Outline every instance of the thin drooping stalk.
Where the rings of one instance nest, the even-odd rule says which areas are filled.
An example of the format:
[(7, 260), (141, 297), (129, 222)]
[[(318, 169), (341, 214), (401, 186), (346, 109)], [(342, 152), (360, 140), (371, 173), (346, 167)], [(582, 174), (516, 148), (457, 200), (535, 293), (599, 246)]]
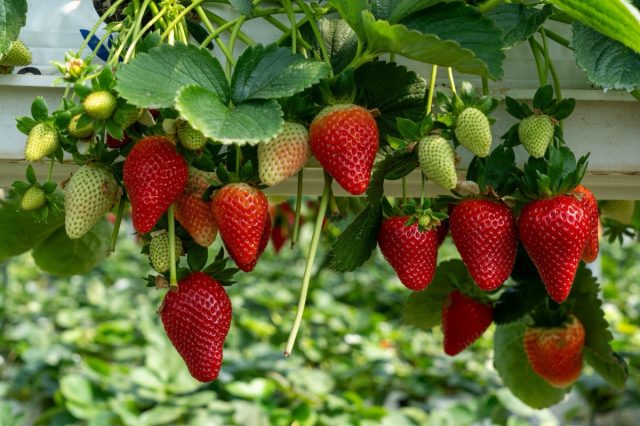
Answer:
[(118, 208), (111, 237), (110, 245), (108, 251), (109, 255), (115, 251), (117, 240), (122, 219), (126, 203), (124, 196), (121, 196), (119, 201)]
[(530, 45), (531, 49), (535, 62), (539, 78), (540, 86), (545, 86), (547, 82), (547, 76), (544, 72), (544, 68), (542, 56), (536, 41), (532, 35), (528, 40)]
[(291, 248), (294, 248), (298, 238), (300, 225), (302, 203), (303, 187), (304, 178), (303, 177), (304, 169), (301, 169), (298, 175), (297, 187), (296, 204), (294, 226), (291, 241)]
[(287, 343), (284, 353), (285, 357), (289, 357), (293, 349), (302, 319), (306, 302), (313, 265), (314, 259), (316, 254), (326, 210), (328, 204), (331, 187), (331, 178), (325, 174), (325, 184), (321, 199), (308, 255), (306, 263), (296, 315), (294, 321)]
[(430, 114), (432, 109), (433, 99), (435, 89), (435, 85), (437, 76), (437, 72), (438, 66), (436, 65), (432, 65), (432, 69), (431, 74), (429, 88), (426, 110), (426, 114), (428, 115)]
[(78, 51), (78, 56), (80, 56), (85, 48), (86, 48), (89, 42), (98, 29), (101, 24), (110, 16), (111, 16), (124, 1), (125, 0), (116, 0), (105, 12), (97, 21), (89, 32), (84, 41), (80, 47)]
[(451, 67), (448, 67), (448, 76), (451, 90), (454, 95), (457, 94), (456, 87), (453, 75), (453, 71)]
[(169, 208), (167, 213), (168, 219), (169, 246), (170, 273), (170, 287), (174, 289), (177, 288), (176, 254), (175, 253), (175, 227), (174, 208), (173, 203)]

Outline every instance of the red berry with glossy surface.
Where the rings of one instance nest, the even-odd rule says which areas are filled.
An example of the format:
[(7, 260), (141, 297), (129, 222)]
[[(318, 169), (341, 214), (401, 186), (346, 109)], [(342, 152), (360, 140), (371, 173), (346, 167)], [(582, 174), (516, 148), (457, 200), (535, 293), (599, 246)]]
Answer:
[(259, 243), (257, 256), (249, 263), (237, 263), (238, 268), (244, 271), (252, 271), (255, 267), (260, 256), (262, 255), (268, 244), (271, 233), (271, 219), (268, 214), (265, 219), (263, 230)]
[(517, 250), (517, 231), (515, 219), (511, 211), (504, 203), (489, 200), (467, 199), (456, 205), (450, 216), (449, 224), (453, 240), (470, 274), (478, 286), (485, 291), (491, 291), (497, 289), (507, 280), (513, 269)]
[(589, 236), (582, 254), (581, 258), (585, 263), (590, 263), (596, 260), (599, 252), (599, 214), (597, 201), (593, 193), (588, 189), (582, 185), (578, 185), (572, 192), (577, 194), (581, 194), (582, 196), (579, 201), (589, 220)]
[(550, 328), (542, 327), (527, 327), (524, 336), (524, 346), (527, 357), (533, 371), (554, 387), (563, 388), (571, 385), (579, 378), (582, 368), (583, 349), (585, 341), (585, 330), (582, 324), (576, 317), (572, 316), (569, 322), (563, 326)]
[(340, 104), (327, 107), (316, 116), (310, 127), (310, 138), (311, 150), (322, 166), (345, 190), (354, 195), (363, 194), (368, 186), (373, 165), (378, 146), (378, 128), (375, 120), (369, 111), (362, 107), (350, 104)]
[(589, 218), (574, 196), (559, 195), (549, 199), (541, 199), (529, 203), (522, 209), (518, 224), (519, 237), (524, 247), (539, 273), (549, 296), (558, 303), (562, 303), (568, 296), (589, 234)]
[(210, 246), (217, 236), (218, 228), (213, 216), (211, 209), (210, 202), (203, 201), (200, 196), (185, 193), (177, 200), (175, 211), (175, 218), (185, 229), (197, 244), (204, 247)]
[(114, 149), (119, 149), (125, 146), (131, 142), (131, 140), (124, 132), (123, 135), (123, 139), (119, 140), (113, 137), (109, 134), (107, 134), (106, 140), (106, 144), (109, 148)]
[(229, 254), (239, 268), (246, 272), (252, 270), (261, 254), (261, 249), (266, 220), (269, 220), (268, 203), (267, 199), (263, 192), (245, 183), (233, 183), (225, 186), (216, 193), (211, 205), (214, 219), (218, 225), (220, 235)]
[(140, 233), (149, 233), (160, 218), (182, 193), (187, 182), (188, 174), (188, 166), (184, 159), (176, 150), (174, 145), (167, 138), (156, 136), (151, 136), (142, 139), (134, 146), (125, 160), (123, 173), (125, 186), (132, 206), (132, 216), (134, 228)]
[(406, 227), (409, 216), (398, 216), (386, 219), (382, 224), (378, 236), (378, 244), (383, 255), (396, 272), (403, 285), (412, 290), (422, 290), (430, 284), (434, 276), (436, 268), (438, 243), (437, 238), (437, 232), (435, 228), (429, 230), (421, 231), (417, 222)]
[(202, 382), (209, 382), (215, 380), (219, 373), (223, 358), (223, 346), (230, 327), (232, 315), (232, 308), (230, 300), (221, 284), (209, 276), (201, 272), (196, 272), (179, 281), (178, 290), (169, 290), (165, 297), (160, 312), (160, 316), (165, 330), (170, 340), (186, 364), (191, 375), (196, 379)]
[(454, 356), (461, 352), (482, 336), (482, 335), (491, 324), (493, 320), (493, 310), (492, 306), (485, 304), (465, 295), (458, 290), (454, 290), (446, 300), (442, 310), (442, 329), (444, 337), (444, 350), (447, 355)]

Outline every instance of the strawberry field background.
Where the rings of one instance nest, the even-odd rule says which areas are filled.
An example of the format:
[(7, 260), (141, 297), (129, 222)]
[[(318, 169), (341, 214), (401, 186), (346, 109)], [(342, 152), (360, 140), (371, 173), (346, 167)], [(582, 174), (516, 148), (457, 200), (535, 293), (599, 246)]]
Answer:
[[(226, 345), (224, 368), (218, 381), (203, 385), (190, 377), (154, 315), (163, 294), (143, 287), (139, 278), (150, 272), (148, 263), (139, 257), (139, 247), (130, 239), (125, 239), (113, 258), (86, 275), (60, 279), (39, 273), (30, 254), (4, 262), (0, 268), (0, 280), (5, 283), (0, 291), (0, 424), (10, 426), (28, 424), (53, 425), (311, 425), (444, 425), (497, 424), (501, 425), (556, 424), (635, 425), (640, 415), (640, 332), (640, 301), (636, 296), (640, 290), (640, 244), (603, 244), (601, 258), (606, 317), (613, 322), (614, 349), (627, 359), (631, 375), (624, 390), (614, 390), (588, 368), (567, 400), (550, 410), (534, 410), (521, 403), (501, 384), (491, 356), (495, 325), (478, 342), (456, 358), (444, 356), (440, 328), (427, 333), (409, 325), (402, 319), (406, 294), (389, 265), (377, 254), (367, 268), (345, 274), (324, 270), (314, 278), (305, 326), (300, 336), (300, 355), (289, 359), (282, 358), (282, 344), (294, 313), (288, 308), (297, 298), (296, 278), (304, 268), (304, 258), (299, 251), (283, 250), (278, 254), (270, 247), (255, 271), (229, 290), (235, 311), (231, 333)], [(449, 238), (439, 251), (443, 262), (459, 257)], [(310, 238), (311, 229), (304, 229), (302, 243)], [(121, 233), (132, 231), (128, 224)]]

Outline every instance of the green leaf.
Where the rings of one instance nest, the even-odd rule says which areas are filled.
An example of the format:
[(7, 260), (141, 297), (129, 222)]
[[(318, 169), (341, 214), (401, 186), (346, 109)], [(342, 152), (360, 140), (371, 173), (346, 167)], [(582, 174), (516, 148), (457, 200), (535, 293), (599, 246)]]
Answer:
[(585, 347), (590, 351), (585, 351), (585, 360), (606, 380), (613, 386), (622, 389), (628, 375), (624, 361), (615, 355), (610, 345), (613, 338), (602, 309), (602, 302), (598, 296), (599, 287), (595, 278), (587, 267), (581, 264), (576, 274), (570, 294), (566, 301), (569, 307), (569, 311), (577, 317), (585, 328)]
[(48, 118), (48, 108), (46, 102), (43, 97), (38, 96), (33, 102), (31, 106), (31, 113), (33, 118), (37, 121), (42, 122)]
[(30, 163), (27, 167), (26, 172), (26, 177), (30, 184), (31, 182), (32, 186), (33, 184), (37, 183), (37, 178), (34, 170), (32, 165)]
[(456, 280), (460, 282), (470, 279), (467, 269), (463, 262), (457, 259), (440, 263), (437, 268), (436, 273), (432, 281), (425, 290), (417, 292), (412, 292), (409, 296), (404, 306), (403, 313), (403, 321), (406, 323), (424, 330), (429, 330), (441, 323), (442, 307), (450, 293), (455, 288), (453, 284)]
[(635, 6), (631, 5), (627, 0), (611, 0), (604, 2), (601, 0), (550, 0), (551, 3), (570, 16), (584, 24), (607, 36), (624, 44), (638, 53), (640, 53), (640, 14)]
[(109, 91), (112, 87), (114, 83), (114, 76), (111, 67), (103, 67), (101, 71), (98, 76), (98, 82), (101, 89), (104, 90)]
[(19, 131), (24, 134), (28, 135), (31, 130), (37, 123), (33, 118), (24, 116), (26, 117), (22, 117), (16, 118), (17, 124), (16, 126)]
[(577, 23), (573, 23), (574, 36), (572, 41), (578, 66), (586, 72), (589, 81), (605, 89), (619, 89), (632, 90), (640, 87), (640, 54), (619, 42), (607, 37), (584, 25)]
[(60, 381), (60, 392), (65, 399), (81, 405), (90, 405), (94, 403), (92, 387), (88, 379), (78, 374), (72, 374), (61, 377)]
[(146, 34), (140, 42), (136, 46), (136, 50), (138, 55), (141, 53), (147, 53), (152, 49), (159, 46), (161, 42), (161, 35), (160, 31), (154, 31)]
[(306, 59), (301, 55), (291, 53), (290, 49), (272, 44), (266, 47), (258, 44), (246, 49), (237, 61), (232, 80), (232, 100), (236, 105), (247, 100), (264, 99), (275, 99), (290, 96), (302, 91), (328, 76), (330, 72), (329, 66), (323, 62)]
[(27, 6), (27, 0), (0, 0), (0, 56), (8, 52), (13, 41), (14, 41), (18, 38), (21, 28), (26, 24)]
[[(324, 18), (317, 21), (318, 29), (325, 44), (330, 61), (335, 73), (338, 74), (348, 66), (355, 56), (357, 48), (358, 37), (346, 21), (339, 19), (326, 19)], [(318, 43), (308, 25), (304, 29), (310, 33), (308, 39), (312, 41), (312, 45), (317, 53), (321, 54)]]
[(439, 3), (454, 0), (373, 0), (371, 7), (371, 11), (377, 19), (382, 19), (394, 23), (399, 21), (415, 12), (425, 9)]
[(569, 117), (574, 110), (576, 105), (575, 99), (571, 98), (566, 98), (561, 100), (558, 104), (554, 115), (557, 120), (563, 120)]
[(540, 279), (528, 279), (508, 288), (501, 294), (499, 300), (495, 303), (494, 318), (496, 324), (504, 324), (519, 320), (532, 311), (544, 302), (547, 296), (545, 288)]
[(223, 69), (218, 60), (205, 49), (200, 49), (193, 45), (188, 46), (181, 44), (174, 46), (164, 44), (138, 56), (120, 68), (117, 75), (118, 81), (116, 89), (122, 97), (134, 105), (141, 107), (173, 107), (176, 96), (180, 89), (188, 85), (197, 85), (216, 94), (223, 104), (228, 104), (230, 96), (230, 89)]
[(561, 401), (568, 389), (560, 389), (554, 388), (532, 370), (524, 351), (523, 338), (526, 326), (521, 322), (515, 322), (505, 325), (499, 325), (496, 329), (494, 336), (494, 365), (501, 377), (503, 382), (515, 396), (531, 407), (539, 409), (549, 407)]
[(527, 7), (521, 4), (502, 4), (487, 13), (487, 16), (494, 20), (496, 26), (502, 30), (505, 48), (510, 48), (519, 43), (527, 40), (531, 35), (535, 33), (553, 11), (553, 7), (549, 5), (545, 5), (541, 10), (535, 7)]
[(206, 264), (208, 259), (208, 249), (199, 245), (195, 244), (189, 250), (187, 254), (187, 261), (190, 269), (194, 272), (202, 270)]
[(341, 17), (353, 28), (356, 33), (362, 37), (364, 33), (364, 29), (362, 21), (362, 11), (367, 10), (368, 8), (368, 0), (330, 0), (330, 2), (336, 9)]
[(101, 220), (95, 227), (81, 238), (72, 240), (67, 235), (65, 230), (62, 226), (46, 239), (34, 247), (32, 254), (34, 259), (39, 268), (46, 272), (58, 276), (67, 276), (86, 273), (106, 258), (112, 228), (106, 220)]
[[(0, 200), (0, 236), (0, 261), (19, 254), (24, 253), (49, 236), (64, 223), (64, 217), (60, 214), (49, 214), (47, 222), (39, 222), (35, 221), (32, 215), (27, 214), (19, 208), (20, 200), (16, 198), (11, 198), (6, 200)], [(61, 202), (62, 196), (60, 192), (57, 197)]]
[(200, 131), (207, 137), (224, 144), (253, 144), (270, 139), (280, 132), (283, 125), (282, 112), (278, 103), (274, 100), (256, 100), (244, 102), (231, 109), (214, 93), (204, 88), (197, 86), (187, 86), (180, 91), (176, 99), (176, 106), (180, 113), (188, 120), (192, 127)]
[[(482, 61), (486, 68), (486, 72), (480, 73), (475, 73), (498, 79), (503, 74), (502, 63), (505, 57), (503, 50), (502, 32), (496, 26), (492, 20), (484, 16), (475, 8), (468, 6), (461, 2), (441, 4), (431, 8), (402, 21), (408, 28), (419, 31), (425, 34), (434, 34), (442, 40), (457, 42), (462, 49), (471, 52), (475, 56), (474, 61)], [(453, 67), (464, 72), (459, 66)]]
[(342, 272), (353, 271), (367, 261), (371, 256), (377, 245), (377, 236), (382, 220), (382, 210), (379, 202), (366, 207), (347, 227), (331, 246), (328, 255), (330, 259), (329, 267), (336, 271)]
[(229, 0), (229, 3), (241, 14), (249, 17), (252, 16), (253, 12), (253, 4), (251, 0)]
[(553, 101), (553, 87), (550, 85), (546, 85), (539, 88), (534, 95), (533, 104), (534, 108), (542, 109), (546, 107), (547, 105)]
[[(493, 77), (493, 72), (497, 70), (495, 65), (490, 66), (481, 58), (477, 57), (474, 52), (460, 45), (457, 41), (442, 39), (437, 35), (422, 32), (401, 24), (391, 24), (385, 21), (377, 21), (369, 12), (362, 12), (363, 35), (372, 51), (379, 53), (389, 52), (422, 62), (452, 67), (461, 72)], [(488, 50), (497, 50), (497, 56), (505, 57), (501, 49), (500, 31), (494, 27), (495, 33), (489, 30), (486, 35), (478, 36), (477, 32), (466, 32), (460, 28), (468, 28), (465, 23), (458, 22), (462, 27), (457, 28), (456, 37), (460, 38), (473, 36), (477, 41), (479, 46), (483, 46), (484, 42), (496, 44)], [(444, 32), (445, 28), (425, 17), (423, 21), (417, 20), (412, 23), (416, 26), (420, 26), (422, 31), (439, 30)], [(499, 70), (496, 76), (501, 76), (503, 71)], [(434, 28), (429, 28), (431, 23)], [(467, 21), (463, 17), (462, 21)]]
[(424, 79), (405, 67), (392, 63), (379, 61), (365, 64), (356, 71), (355, 79), (358, 90), (358, 103), (371, 109), (376, 108), (380, 110), (381, 114), (377, 119), (378, 127), (383, 138), (388, 135), (399, 136), (396, 124), (396, 119), (401, 118), (419, 122), (424, 116), (426, 108), (428, 85)]

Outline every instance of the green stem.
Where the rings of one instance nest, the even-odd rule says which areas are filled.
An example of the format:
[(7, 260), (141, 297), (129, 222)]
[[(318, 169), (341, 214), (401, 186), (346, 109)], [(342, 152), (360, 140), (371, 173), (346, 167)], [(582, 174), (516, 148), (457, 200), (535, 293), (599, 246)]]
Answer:
[(176, 28), (179, 40), (186, 45), (189, 41), (188, 36), (188, 32), (184, 23), (185, 22), (180, 22), (177, 26)]
[(242, 154), (240, 145), (236, 145), (236, 150), (235, 167), (235, 171), (238, 181), (240, 181), (240, 172), (241, 160)]
[(565, 47), (571, 50), (575, 50), (571, 47), (571, 42), (567, 39), (561, 36), (555, 32), (546, 28), (544, 28), (545, 33), (548, 38)]
[(92, 52), (89, 56), (88, 59), (92, 59), (97, 55), (98, 51), (102, 45), (103, 45), (106, 40), (112, 33), (112, 32), (107, 30), (103, 36), (99, 41), (97, 45), (93, 48)]
[(291, 0), (282, 0), (285, 7), (287, 16), (289, 20), (290, 24), (291, 38), (291, 50), (293, 54), (297, 54), (297, 47), (298, 31), (295, 17), (292, 5)]
[[(241, 16), (236, 23), (233, 29), (229, 39), (228, 46), (232, 56), (234, 51), (236, 41), (238, 37), (239, 32), (246, 19), (246, 16)], [(233, 58), (227, 61), (227, 65), (229, 74), (230, 76), (232, 69), (235, 64), (235, 60)]]
[[(330, 59), (324, 40), (321, 35), (315, 20), (315, 16), (309, 6), (302, 0), (296, 0), (298, 5), (304, 12), (307, 18), (321, 51), (323, 60), (330, 68), (332, 70)], [(330, 73), (333, 75), (333, 72)]]
[(453, 75), (453, 71), (451, 67), (448, 67), (448, 76), (451, 89), (452, 93), (455, 95), (457, 94), (456, 89), (455, 83)]
[(78, 57), (80, 57), (83, 51), (87, 46), (89, 42), (102, 23), (117, 10), (117, 9), (125, 0), (116, 0), (97, 21), (88, 34), (80, 47), (78, 51)]
[(325, 186), (321, 198), (308, 256), (306, 262), (302, 285), (295, 318), (287, 343), (284, 353), (285, 357), (289, 357), (293, 349), (302, 319), (307, 297), (313, 263), (316, 253), (328, 202), (331, 188), (331, 183), (332, 179), (325, 173)]
[(546, 38), (544, 28), (540, 28), (540, 32), (543, 43), (543, 46), (542, 51), (545, 63), (545, 75), (549, 75), (549, 65), (551, 61), (550, 60), (548, 48), (548, 44)]
[(177, 286), (176, 259), (175, 252), (175, 227), (174, 212), (174, 208), (173, 203), (169, 208), (167, 213), (168, 219), (169, 245), (170, 274), (170, 287), (176, 290)]
[(425, 194), (425, 184), (426, 182), (424, 174), (421, 173), (421, 185), (420, 202), (420, 206), (422, 206), (424, 202)]
[[(159, 10), (156, 4), (152, 2), (149, 6), (149, 7), (154, 15), (154, 16), (158, 14), (159, 12)], [(163, 19), (162, 18), (159, 22), (160, 26), (162, 30), (165, 30), (168, 26), (167, 22)]]
[[(169, 31), (175, 27), (178, 23), (182, 23), (185, 16), (195, 8), (201, 5), (206, 0), (194, 0), (191, 4), (186, 7), (169, 23), (161, 37), (162, 40), (167, 36)], [(163, 8), (166, 9), (166, 6)]]
[[(292, 30), (283, 25), (275, 19), (271, 17), (263, 17), (266, 21), (270, 23), (283, 32), (283, 34), (276, 40), (276, 44), (280, 45), (289, 37), (291, 37)], [(303, 38), (299, 38), (297, 41), (299, 45), (305, 49), (313, 51), (317, 59), (321, 60), (320, 56), (318, 56), (316, 52)], [(298, 21), (296, 25), (298, 28), (305, 24), (309, 20), (305, 17)]]
[(113, 253), (115, 250), (120, 227), (126, 203), (124, 196), (121, 196), (119, 202), (117, 213), (111, 237), (110, 245), (107, 253)]
[(483, 95), (487, 96), (488, 94), (489, 96), (489, 85), (488, 80), (486, 77), (482, 77), (482, 85)]
[(159, 11), (141, 30), (133, 39), (126, 53), (124, 58), (124, 62), (127, 63), (134, 52), (136, 46), (139, 41), (150, 28), (159, 20), (164, 16), (168, 9), (165, 7)]
[(504, 0), (488, 0), (482, 4), (478, 6), (478, 10), (482, 13), (485, 13), (491, 10), (500, 5), (503, 1)]
[(229, 27), (233, 26), (239, 18), (236, 18), (235, 20), (227, 22), (216, 30), (213, 27), (205, 10), (200, 6), (196, 8), (196, 11), (205, 26), (210, 33), (208, 37), (201, 43), (201, 47), (206, 47), (211, 41), (215, 39), (216, 43), (225, 56), (228, 61), (233, 61), (233, 57), (231, 53), (224, 42), (217, 36), (227, 28), (222, 29), (225, 25)]
[(435, 85), (437, 76), (437, 72), (438, 66), (436, 65), (432, 65), (432, 68), (430, 80), (428, 97), (427, 102), (427, 107), (426, 114), (428, 115), (431, 113), (434, 93), (435, 89)]
[(50, 182), (51, 180), (53, 169), (55, 160), (56, 159), (52, 157), (50, 161), (50, 163), (47, 176), (47, 181)]
[[(203, 9), (204, 12), (216, 25), (221, 26), (227, 23), (225, 19), (206, 9)], [(240, 30), (238, 34), (238, 39), (244, 43), (249, 46), (256, 44), (254, 40), (245, 33)], [(238, 17), (232, 21), (236, 21), (242, 17)]]
[(304, 169), (301, 169), (298, 174), (297, 187), (296, 202), (295, 215), (294, 226), (291, 241), (291, 248), (294, 248), (298, 238), (300, 226), (301, 214), (302, 201), (303, 193), (303, 185), (304, 181), (303, 177)]
[(541, 54), (538, 48), (536, 40), (531, 36), (528, 40), (530, 45), (535, 62), (539, 78), (540, 86), (545, 86), (547, 83), (547, 77), (544, 73), (544, 66), (542, 60)]

